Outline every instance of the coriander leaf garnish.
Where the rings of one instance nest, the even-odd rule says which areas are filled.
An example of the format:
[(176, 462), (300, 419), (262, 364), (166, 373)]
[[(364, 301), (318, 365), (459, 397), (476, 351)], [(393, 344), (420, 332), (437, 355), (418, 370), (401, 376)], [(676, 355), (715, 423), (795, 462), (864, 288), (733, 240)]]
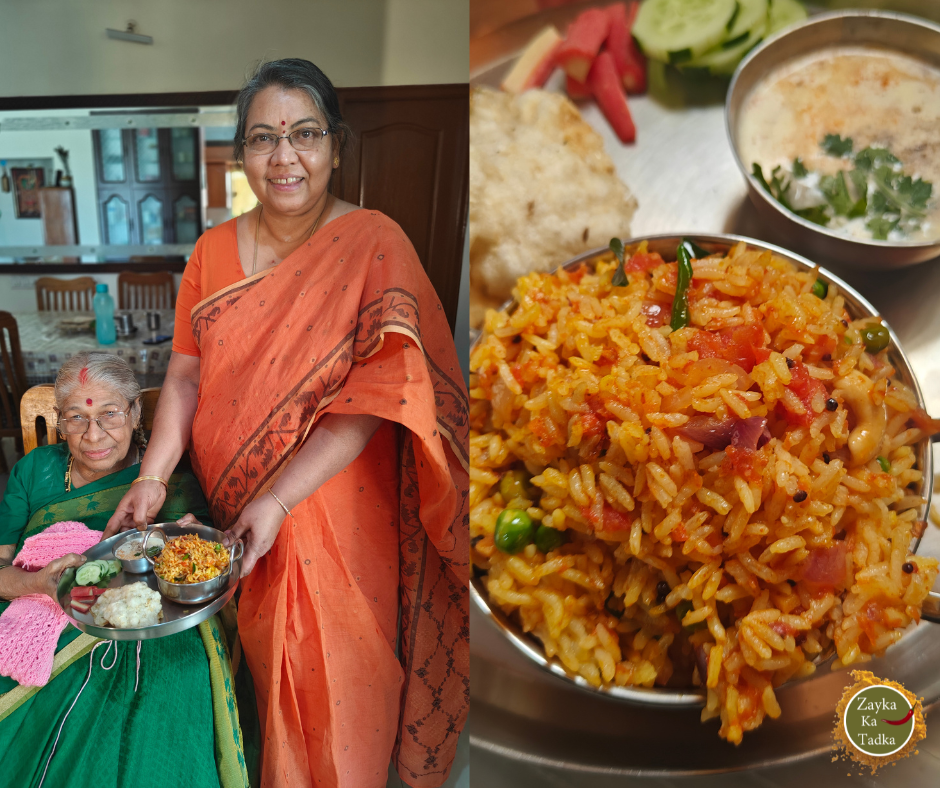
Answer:
[(803, 163), (801, 158), (797, 157), (792, 164), (792, 171), (793, 177), (805, 177), (808, 173), (808, 171)]
[(823, 176), (820, 180), (820, 189), (837, 215), (853, 218), (865, 215), (867, 200), (864, 196), (854, 202), (849, 194), (845, 180), (844, 174), (841, 170), (836, 176)]
[(624, 248), (622, 242), (619, 238), (612, 238), (609, 243), (609, 247), (616, 257), (619, 264), (612, 278), (611, 284), (616, 287), (628, 285), (628, 280), (624, 268)]
[(811, 222), (824, 226), (828, 225), (831, 219), (827, 211), (827, 207), (823, 205), (818, 205), (807, 208), (794, 210), (797, 215)]
[(885, 165), (891, 165), (900, 164), (900, 161), (892, 154), (887, 149), (874, 147), (867, 147), (858, 153), (855, 158), (856, 166), (864, 172), (868, 172)]
[(853, 148), (853, 142), (852, 138), (843, 138), (837, 134), (827, 134), (820, 144), (823, 150), (830, 155), (838, 157), (842, 157), (851, 153)]
[(878, 240), (887, 240), (889, 233), (897, 227), (899, 222), (898, 218), (891, 219), (887, 216), (877, 216), (868, 220), (866, 227), (871, 231), (873, 239)]

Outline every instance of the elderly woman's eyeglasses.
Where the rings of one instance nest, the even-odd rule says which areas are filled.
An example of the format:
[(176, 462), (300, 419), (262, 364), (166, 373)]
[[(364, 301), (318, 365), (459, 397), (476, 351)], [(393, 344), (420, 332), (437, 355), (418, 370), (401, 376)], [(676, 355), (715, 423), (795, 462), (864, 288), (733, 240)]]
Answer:
[(296, 130), (282, 137), (271, 133), (258, 133), (245, 138), (244, 143), (248, 151), (253, 154), (269, 154), (273, 153), (282, 139), (287, 139), (292, 147), (297, 151), (308, 152), (318, 150), (323, 140), (330, 131), (316, 127), (304, 127)]
[(95, 421), (102, 430), (106, 431), (120, 428), (125, 425), (127, 417), (126, 412), (118, 411), (108, 411), (90, 420), (84, 416), (76, 415), (59, 419), (57, 423), (60, 431), (67, 435), (82, 435), (88, 430), (91, 421)]

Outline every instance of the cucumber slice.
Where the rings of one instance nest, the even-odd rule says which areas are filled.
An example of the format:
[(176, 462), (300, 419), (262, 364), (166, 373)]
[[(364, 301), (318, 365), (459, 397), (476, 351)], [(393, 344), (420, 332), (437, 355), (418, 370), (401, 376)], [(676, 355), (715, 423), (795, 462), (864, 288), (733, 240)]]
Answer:
[(771, 0), (768, 35), (772, 35), (794, 24), (801, 22), (807, 18), (807, 13), (804, 7), (796, 0)]
[(649, 57), (668, 63), (680, 63), (689, 61), (721, 43), (727, 37), (729, 24), (737, 8), (736, 0), (645, 0), (639, 8), (632, 32), (642, 49)]
[(96, 562), (91, 562), (83, 565), (76, 570), (75, 580), (78, 585), (94, 585), (100, 581), (101, 575), (101, 571)]
[(770, 4), (769, 0), (738, 0), (738, 11), (728, 32), (726, 37), (721, 46), (727, 50), (743, 43), (756, 29), (764, 27), (768, 16)]
[(768, 26), (765, 20), (759, 26), (749, 33), (745, 33), (745, 39), (729, 47), (724, 44), (679, 67), (684, 71), (690, 69), (706, 69), (710, 75), (719, 76), (726, 76), (731, 75), (745, 55), (758, 43), (763, 39)]
[(108, 562), (110, 570), (109, 574), (116, 575), (122, 570), (122, 564), (117, 560), (109, 560)]

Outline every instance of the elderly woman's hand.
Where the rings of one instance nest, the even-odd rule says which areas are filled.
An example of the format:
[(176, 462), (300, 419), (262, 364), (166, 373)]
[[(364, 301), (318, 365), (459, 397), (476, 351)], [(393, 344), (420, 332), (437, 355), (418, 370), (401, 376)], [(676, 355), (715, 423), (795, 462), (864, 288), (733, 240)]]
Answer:
[(70, 553), (52, 561), (42, 569), (36, 572), (33, 581), (35, 588), (35, 593), (41, 593), (46, 594), (53, 598), (57, 598), (57, 585), (62, 574), (68, 567), (79, 567), (87, 561), (86, 557), (80, 554)]
[(281, 525), (285, 518), (284, 511), (272, 496), (264, 494), (247, 505), (234, 525), (225, 532), (232, 540), (242, 538), (245, 542), (244, 558), (242, 562), (242, 577), (249, 575), (258, 560), (270, 550), (276, 539)]
[(134, 528), (145, 530), (148, 524), (153, 523), (166, 497), (166, 489), (160, 482), (152, 480), (145, 480), (131, 486), (130, 490), (125, 494), (115, 512), (110, 519), (104, 532), (102, 539), (108, 538), (123, 530)]

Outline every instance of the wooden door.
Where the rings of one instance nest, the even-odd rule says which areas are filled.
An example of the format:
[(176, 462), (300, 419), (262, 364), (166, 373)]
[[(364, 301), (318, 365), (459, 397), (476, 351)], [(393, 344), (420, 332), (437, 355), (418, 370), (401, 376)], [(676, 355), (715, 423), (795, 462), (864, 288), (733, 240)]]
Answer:
[(463, 244), (466, 231), (469, 170), (468, 159), (469, 89), (467, 84), (454, 85), (406, 86), (337, 89), (344, 118), (355, 132), (332, 183), (335, 193), (341, 198), (362, 207), (378, 209), (397, 221), (414, 245), (419, 258), (439, 296), (453, 331), (460, 285)]

